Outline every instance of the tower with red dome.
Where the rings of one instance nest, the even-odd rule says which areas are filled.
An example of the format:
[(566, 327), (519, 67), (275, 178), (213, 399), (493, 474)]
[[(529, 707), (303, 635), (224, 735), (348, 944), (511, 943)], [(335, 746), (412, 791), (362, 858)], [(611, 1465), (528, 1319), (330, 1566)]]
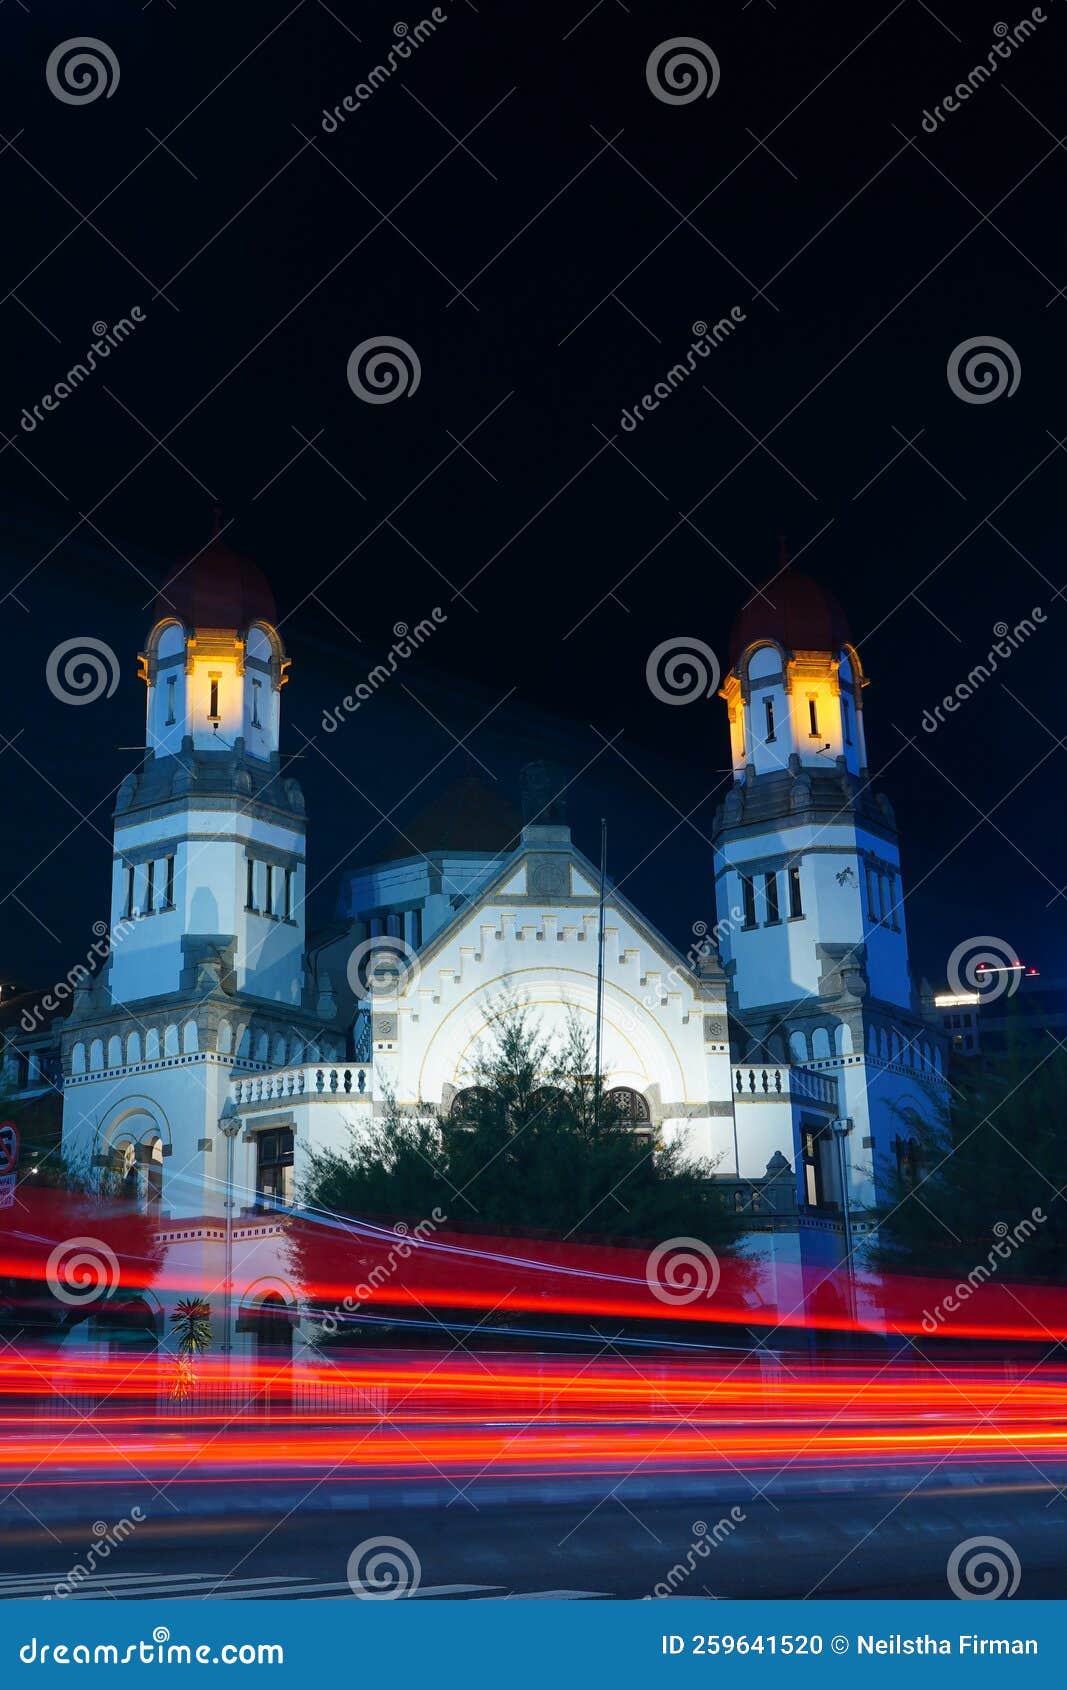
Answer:
[[(78, 993), (65, 1035), (64, 1143), (70, 1155), (137, 1181), (140, 1201), (152, 1210), (173, 1215), (221, 1215), (227, 1160), (219, 1121), (232, 1112), (235, 1077), (320, 1061), (341, 1053), (344, 1038), (333, 1037), (331, 993), (309, 988), (305, 971), (305, 809), (301, 790), (280, 753), (281, 700), (289, 669), (271, 588), (257, 567), (225, 544), (217, 530), (205, 547), (173, 568), (157, 599), (139, 670), (147, 690), (144, 758), (119, 787), (115, 805), (109, 960), (105, 971)], [(256, 1192), (262, 1183), (254, 1135), (247, 1134), (234, 1149), (234, 1172), (244, 1191)], [(278, 1166), (268, 1173), (280, 1190), (293, 1177), (292, 1119), (277, 1129)]]
[[(829, 591), (788, 564), (746, 604), (735, 623), (721, 692), (729, 713), (733, 783), (716, 816), (714, 833), (716, 898), (736, 1045), (742, 1058), (796, 1064), (837, 1074), (851, 1202), (873, 1203), (904, 1104), (911, 1102), (928, 1114), (931, 1090), (940, 1087), (940, 1056), (910, 976), (897, 828), (889, 800), (871, 788), (863, 708), (867, 678), (842, 608)], [(841, 1148), (823, 1131), (798, 1159), (799, 1200), (819, 1207), (841, 1200)]]

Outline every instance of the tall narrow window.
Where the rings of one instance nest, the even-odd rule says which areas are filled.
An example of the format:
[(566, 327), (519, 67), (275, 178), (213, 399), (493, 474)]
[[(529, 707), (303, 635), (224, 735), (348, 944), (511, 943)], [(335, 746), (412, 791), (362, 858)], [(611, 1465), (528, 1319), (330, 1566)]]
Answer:
[(265, 868), (266, 882), (264, 906), (264, 913), (269, 916), (274, 914), (274, 872), (273, 865), (268, 863)]
[(421, 907), (415, 909), (412, 913), (411, 944), (417, 949), (422, 945), (422, 932), (423, 912)]
[(755, 897), (753, 880), (751, 876), (741, 875), (741, 880), (744, 920), (744, 927), (752, 927), (756, 925)]
[(766, 729), (765, 741), (770, 742), (775, 740), (774, 706), (773, 699), (767, 697), (764, 702)]
[(869, 914), (871, 921), (876, 923), (880, 921), (880, 912), (878, 882), (877, 874), (873, 868), (867, 867), (867, 879)]
[(146, 865), (146, 884), (144, 913), (148, 914), (153, 912), (155, 905), (155, 861), (150, 859)]
[(253, 678), (252, 685), (253, 690), (252, 697), (253, 706), (251, 724), (254, 727), (261, 727), (262, 723), (260, 719), (259, 710), (259, 703), (261, 688), (261, 682)]
[(803, 914), (800, 874), (799, 866), (794, 864), (789, 867), (788, 872), (789, 911), (791, 918), (800, 918)]
[(780, 922), (780, 912), (777, 873), (766, 873), (764, 877), (767, 915), (767, 922), (771, 924)]
[(249, 856), (246, 865), (246, 909), (250, 911), (255, 910), (255, 861)]
[(286, 921), (292, 921), (293, 917), (293, 869), (287, 868), (284, 872), (284, 917)]
[(851, 723), (851, 714), (850, 705), (847, 699), (842, 699), (842, 716), (843, 724), (844, 742), (847, 746), (852, 744)]
[(809, 732), (812, 737), (817, 737), (819, 733), (817, 701), (815, 697), (809, 697), (808, 702), (809, 728)]
[(219, 676), (211, 675), (210, 680), (209, 719), (217, 724), (220, 719), (219, 712)]
[(816, 1130), (805, 1127), (802, 1131), (802, 1156), (804, 1175), (805, 1201), (811, 1207), (821, 1207), (825, 1201), (820, 1139), (822, 1135)]
[(167, 678), (167, 706), (168, 712), (165, 725), (169, 726), (175, 724), (175, 699), (176, 677), (172, 675)]
[(171, 910), (174, 906), (175, 874), (175, 859), (173, 855), (169, 855), (165, 860), (165, 907)]
[(272, 1131), (260, 1132), (257, 1137), (256, 1174), (256, 1207), (269, 1208), (290, 1203), (293, 1195), (294, 1136), (292, 1128), (280, 1128)]
[(124, 914), (126, 919), (132, 919), (134, 903), (134, 895), (135, 873), (133, 865), (128, 864), (124, 867), (126, 880)]

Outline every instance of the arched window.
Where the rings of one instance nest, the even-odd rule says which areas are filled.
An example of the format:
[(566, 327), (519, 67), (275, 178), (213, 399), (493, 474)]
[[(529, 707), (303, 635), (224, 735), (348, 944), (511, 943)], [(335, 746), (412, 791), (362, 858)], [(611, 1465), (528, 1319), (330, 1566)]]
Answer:
[(138, 1200), (138, 1182), (136, 1153), (132, 1143), (128, 1141), (114, 1147), (112, 1155), (112, 1170), (119, 1200), (136, 1208)]
[(488, 1088), (473, 1086), (458, 1091), (453, 1098), (449, 1112), (450, 1121), (459, 1125), (473, 1124), (479, 1113), (490, 1104), (492, 1095)]
[(84, 1042), (78, 1042), (73, 1046), (71, 1058), (71, 1073), (76, 1074), (83, 1074), (86, 1070), (86, 1048)]
[(835, 1050), (838, 1055), (851, 1055), (853, 1051), (853, 1043), (851, 1027), (846, 1023), (842, 1022), (835, 1027)]
[(97, 1038), (92, 1040), (90, 1048), (90, 1070), (96, 1071), (104, 1067), (104, 1048), (102, 1039)]
[(279, 1034), (274, 1038), (273, 1053), (273, 1063), (275, 1067), (284, 1067), (286, 1060), (286, 1042), (283, 1035)]
[(162, 1200), (162, 1184), (163, 1162), (161, 1141), (157, 1138), (150, 1143), (150, 1154), (144, 1162), (143, 1205), (145, 1212), (151, 1215), (158, 1215)]
[(160, 1055), (160, 1037), (158, 1029), (153, 1027), (148, 1029), (145, 1039), (145, 1057), (146, 1061), (158, 1060)]
[(605, 1100), (609, 1108), (609, 1118), (613, 1117), (622, 1123), (636, 1125), (650, 1123), (650, 1113), (647, 1099), (644, 1094), (634, 1089), (625, 1087), (615, 1087), (605, 1092)]
[(122, 1065), (122, 1039), (117, 1035), (111, 1035), (108, 1041), (108, 1052), (107, 1061), (109, 1067), (116, 1067)]
[(532, 1113), (531, 1124), (536, 1121), (547, 1124), (559, 1110), (564, 1100), (564, 1093), (557, 1086), (547, 1085), (535, 1089), (531, 1094), (530, 1101)]
[(803, 1031), (797, 1030), (790, 1035), (790, 1050), (792, 1060), (799, 1064), (807, 1063), (809, 1056), (807, 1038)]
[(173, 1057), (179, 1055), (179, 1032), (176, 1025), (172, 1024), (165, 1028), (164, 1043), (164, 1052), (167, 1057)]
[(812, 1051), (813, 1059), (828, 1058), (831, 1054), (828, 1030), (824, 1027), (818, 1027), (813, 1031), (812, 1042)]
[(126, 1064), (133, 1065), (141, 1062), (141, 1038), (139, 1032), (133, 1031), (128, 1036), (126, 1042)]
[(231, 1023), (224, 1018), (219, 1025), (217, 1047), (219, 1054), (231, 1054), (233, 1046), (233, 1033)]

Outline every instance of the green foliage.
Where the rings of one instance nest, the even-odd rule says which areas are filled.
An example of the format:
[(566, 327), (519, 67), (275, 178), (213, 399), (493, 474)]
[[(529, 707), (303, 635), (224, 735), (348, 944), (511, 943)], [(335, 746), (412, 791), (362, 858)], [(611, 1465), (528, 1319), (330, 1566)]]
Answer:
[(211, 1345), (212, 1335), (210, 1322), (211, 1312), (209, 1302), (200, 1298), (184, 1298), (179, 1300), (171, 1314), (171, 1319), (177, 1331), (179, 1352), (185, 1356), (204, 1352)]
[(677, 1235), (698, 1236), (717, 1248), (727, 1248), (739, 1231), (711, 1182), (712, 1164), (687, 1161), (677, 1145), (661, 1146), (636, 1136), (608, 1095), (597, 1098), (589, 1041), (573, 1017), (558, 1050), (539, 1032), (529, 1009), (507, 1000), (493, 1010), (493, 1045), (477, 1052), (462, 1099), (446, 1115), (428, 1106), (404, 1115), (394, 1102), (369, 1134), (354, 1134), (345, 1151), (311, 1153), (306, 1174), (309, 1203), (331, 1211), (366, 1216), (418, 1218), (443, 1209), (454, 1231), (468, 1226), (499, 1231), (655, 1241)]
[(918, 1146), (917, 1167), (890, 1177), (890, 1197), (877, 1232), (876, 1251), (880, 1265), (936, 1275), (965, 1275), (998, 1239), (997, 1224), (1012, 1229), (1039, 1210), (1037, 1229), (997, 1273), (1004, 1279), (1062, 1282), (1067, 1276), (1067, 1206), (1057, 1193), (1064, 1182), (1067, 1139), (1067, 1052), (1049, 1036), (1039, 1041), (1010, 1034), (1005, 1053), (953, 1077), (950, 1107), (925, 1119), (913, 1111), (901, 1112), (900, 1136)]

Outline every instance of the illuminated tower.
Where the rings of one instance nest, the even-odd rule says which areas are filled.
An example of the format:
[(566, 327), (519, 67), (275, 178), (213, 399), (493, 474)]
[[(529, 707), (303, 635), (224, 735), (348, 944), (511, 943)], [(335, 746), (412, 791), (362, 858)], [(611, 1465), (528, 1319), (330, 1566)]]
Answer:
[(123, 935), (113, 947), (109, 982), (113, 999), (132, 1002), (193, 989), (204, 966), (216, 971), (231, 990), (298, 1008), (302, 998), (305, 807), (298, 783), (283, 773), (279, 753), (280, 702), (289, 669), (269, 585), (254, 564), (233, 552), (216, 536), (201, 552), (175, 569), (161, 592), (140, 665), (147, 688), (147, 732), (144, 765), (121, 784), (116, 807), (111, 926)]
[(720, 946), (735, 1024), (751, 1058), (818, 1068), (839, 1073), (840, 1115), (855, 1122), (850, 1145), (855, 1197), (870, 1202), (879, 1154), (888, 1154), (898, 1107), (907, 1100), (921, 1104), (930, 1084), (939, 1083), (939, 1043), (923, 1019), (909, 969), (897, 829), (889, 800), (871, 789), (867, 763), (863, 699), (867, 679), (840, 606), (828, 592), (790, 566), (749, 602), (734, 625), (722, 693), (729, 717), (734, 783), (716, 817), (714, 836), (717, 909), (728, 930)]

